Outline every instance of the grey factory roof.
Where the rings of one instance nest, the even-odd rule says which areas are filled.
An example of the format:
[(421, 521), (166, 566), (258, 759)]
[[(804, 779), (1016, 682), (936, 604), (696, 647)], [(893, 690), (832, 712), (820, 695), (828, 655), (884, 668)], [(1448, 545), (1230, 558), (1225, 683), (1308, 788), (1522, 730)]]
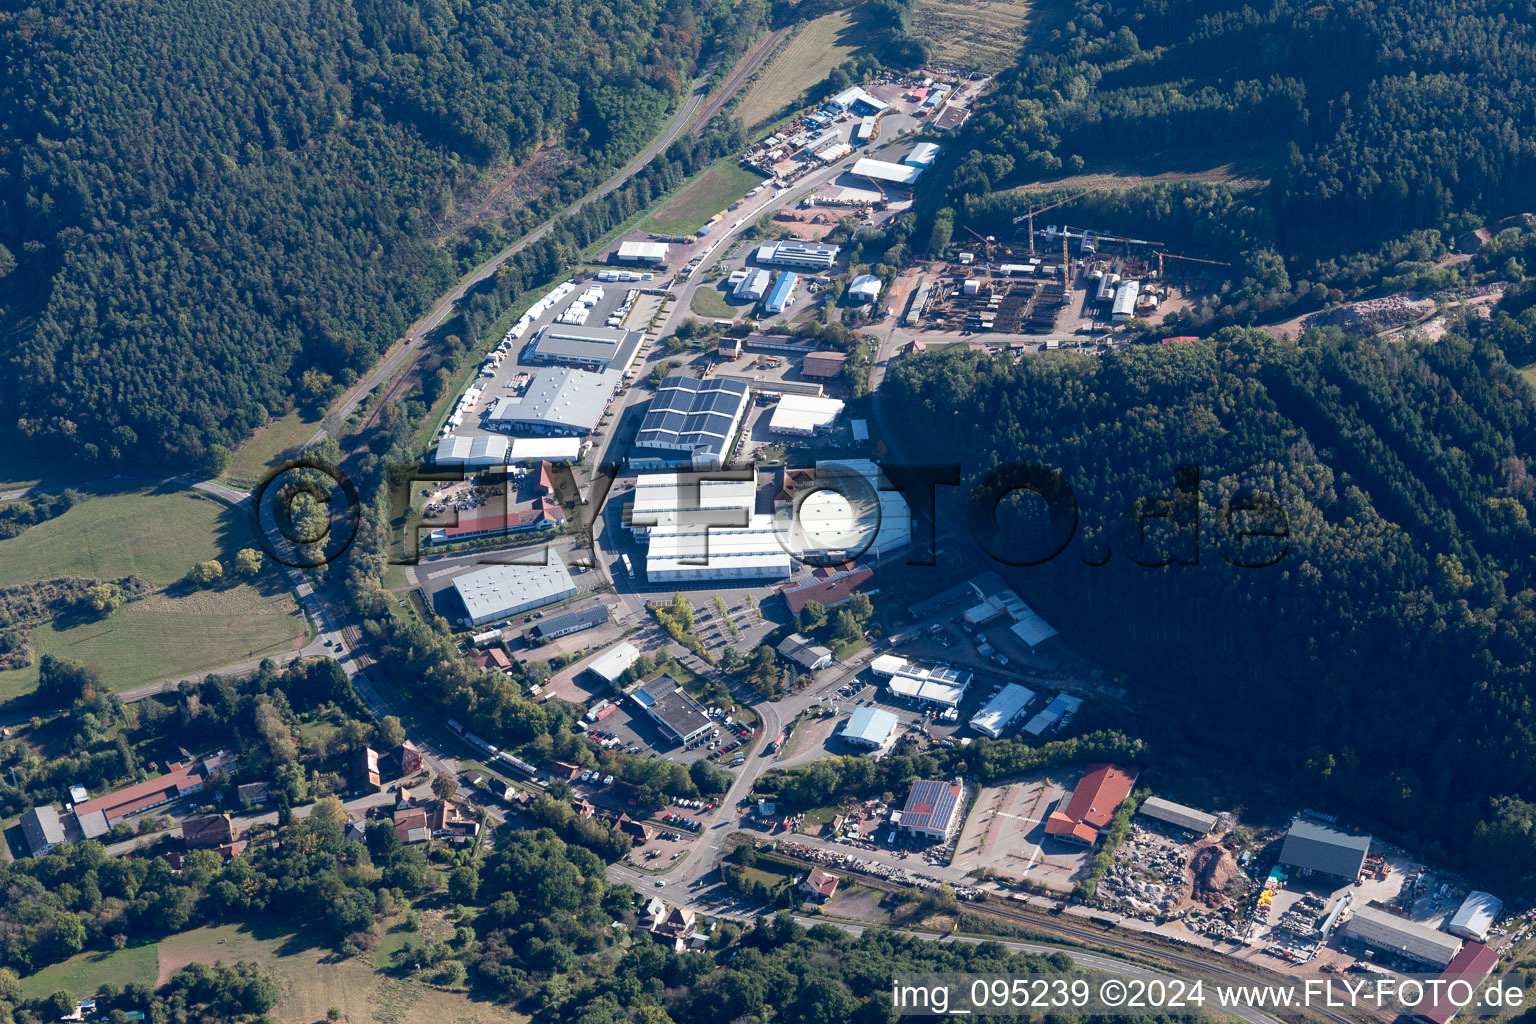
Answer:
[(1019, 684), (1009, 683), (970, 720), (971, 728), (997, 739), (1024, 711), (1035, 697), (1035, 692)]
[(540, 329), (534, 341), (533, 353), (536, 358), (553, 362), (566, 362), (582, 364), (599, 364), (606, 370), (611, 364), (622, 370), (628, 367), (643, 336), (642, 332), (618, 328), (594, 327), (552, 324)]
[(1154, 796), (1146, 799), (1139, 807), (1139, 813), (1160, 821), (1165, 822), (1199, 835), (1206, 835), (1215, 827), (1217, 820), (1216, 816), (1158, 797)]
[(1447, 927), (1450, 932), (1463, 937), (1483, 941), (1498, 917), (1503, 905), (1499, 899), (1486, 892), (1471, 891), (1451, 919)]
[(716, 377), (702, 379), (676, 374), (664, 379), (657, 390), (633, 443), (635, 447), (685, 448), (723, 456), (749, 397), (749, 389), (744, 382)]
[(638, 649), (628, 642), (621, 642), (591, 661), (585, 669), (610, 683), (616, 682), (640, 656)]
[(568, 570), (557, 552), (549, 551), (546, 565), (503, 564), (493, 565), (458, 577), (453, 584), (464, 604), (471, 622), (477, 625), (499, 617), (513, 615), (549, 604), (574, 594), (577, 590)]
[(664, 675), (633, 691), (633, 698), (676, 742), (687, 743), (711, 726), (711, 721), (700, 704), (691, 696), (670, 675)]
[(41, 855), (65, 840), (64, 828), (58, 810), (50, 805), (41, 805), (31, 809), (21, 817), (20, 824), (29, 849), (35, 855)]
[(570, 367), (539, 370), (534, 376), (524, 395), (519, 398), (499, 398), (490, 416), (492, 424), (520, 425), (586, 434), (596, 427), (622, 376), (618, 371), (595, 373)]
[(610, 621), (610, 613), (605, 605), (599, 604), (591, 607), (550, 617), (542, 620), (531, 631), (541, 637), (553, 637), (594, 627)]
[(1344, 928), (1346, 933), (1376, 950), (1388, 950), (1421, 961), (1443, 967), (1451, 962), (1462, 945), (1462, 940), (1438, 930), (1432, 925), (1399, 917), (1367, 904), (1356, 909)]
[(1353, 881), (1358, 876), (1370, 847), (1371, 837), (1367, 835), (1355, 835), (1333, 826), (1304, 819), (1296, 819), (1287, 834), (1279, 858), (1279, 863)]

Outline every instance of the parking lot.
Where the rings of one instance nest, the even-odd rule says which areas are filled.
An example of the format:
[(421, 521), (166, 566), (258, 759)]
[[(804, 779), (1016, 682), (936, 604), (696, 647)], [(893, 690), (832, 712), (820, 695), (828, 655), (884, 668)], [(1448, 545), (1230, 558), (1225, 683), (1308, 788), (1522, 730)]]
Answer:
[(1067, 791), (1061, 782), (1049, 775), (1025, 776), (1002, 784), (984, 787), (962, 830), (952, 865), (966, 873), (983, 868), (1002, 878), (1027, 881), (1066, 893), (1087, 872), (1093, 850), (1044, 835), (1044, 819)]

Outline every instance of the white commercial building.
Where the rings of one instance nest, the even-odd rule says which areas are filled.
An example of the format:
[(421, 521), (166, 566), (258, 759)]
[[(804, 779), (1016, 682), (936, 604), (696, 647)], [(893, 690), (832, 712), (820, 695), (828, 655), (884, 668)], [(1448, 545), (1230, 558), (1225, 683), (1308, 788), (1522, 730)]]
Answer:
[(731, 445), (739, 430), (750, 400), (749, 388), (746, 383), (724, 376), (714, 376), (702, 379), (675, 373), (662, 381), (631, 445), (630, 466), (636, 469), (682, 467), (703, 471), (719, 469), (727, 459)]
[(755, 254), (756, 261), (765, 264), (814, 269), (829, 269), (834, 265), (840, 251), (839, 246), (790, 241), (767, 242), (759, 246)]
[(768, 427), (771, 433), (799, 436), (809, 436), (831, 429), (844, 407), (842, 400), (803, 395), (787, 394), (778, 400)]
[(1112, 320), (1118, 323), (1127, 321), (1135, 315), (1135, 309), (1139, 291), (1139, 280), (1128, 280), (1121, 283), (1116, 291), (1112, 309)]
[(466, 609), (465, 623), (472, 627), (524, 613), (573, 596), (577, 593), (577, 588), (560, 556), (555, 551), (547, 551), (545, 565), (497, 564), (455, 578), (453, 585)]
[(898, 716), (890, 711), (870, 706), (856, 708), (845, 724), (843, 731), (843, 739), (852, 745), (875, 749), (880, 749), (887, 745), (899, 722)]
[(1480, 942), (1485, 941), (1489, 931), (1497, 920), (1503, 905), (1501, 901), (1487, 892), (1471, 891), (1446, 926), (1451, 933)]
[[(579, 458), (584, 439), (573, 437), (543, 437), (539, 438), (511, 438), (507, 461), (514, 464), (540, 461), (561, 462), (574, 462)], [(498, 440), (509, 440), (504, 437)]]
[(771, 279), (771, 274), (766, 270), (758, 268), (753, 268), (745, 271), (733, 290), (732, 297), (740, 301), (753, 302), (760, 301), (766, 293)]
[(611, 685), (618, 683), (630, 666), (638, 660), (640, 653), (636, 647), (628, 642), (620, 642), (592, 660), (584, 670)]
[(1345, 934), (1378, 952), (1388, 952), (1438, 967), (1444, 967), (1454, 959), (1462, 944), (1461, 939), (1440, 931), (1430, 924), (1403, 918), (1369, 905), (1357, 907), (1344, 928)]
[(882, 287), (881, 279), (875, 275), (865, 274), (856, 278), (851, 281), (845, 294), (849, 303), (860, 304), (866, 304), (878, 300)]
[(448, 434), (441, 439), (433, 459), (439, 465), (456, 465), (473, 468), (501, 465), (508, 461), (509, 441), (506, 437), (493, 435), (473, 437)]
[(900, 492), (894, 489), (874, 461), (857, 460), (825, 460), (817, 463), (815, 481), (798, 489), (795, 501), (781, 503), (775, 511), (785, 528), (790, 550), (803, 560), (827, 563), (832, 559), (846, 560), (867, 554), (882, 555), (909, 545), (912, 538), (911, 512)]
[(907, 156), (903, 159), (903, 163), (913, 167), (924, 168), (931, 166), (943, 148), (937, 144), (929, 142), (919, 142)]
[(970, 720), (970, 726), (978, 732), (995, 739), (1000, 738), (1024, 712), (1035, 697), (1035, 692), (1021, 685), (1009, 683)]
[(879, 114), (890, 109), (890, 105), (878, 99), (859, 86), (853, 86), (835, 95), (828, 101), (827, 105), (839, 111)]
[(1037, 737), (1067, 719), (1081, 707), (1081, 699), (1063, 693), (1059, 695), (1040, 712), (1031, 718), (1021, 731), (1030, 736)]
[(908, 187), (912, 187), (925, 168), (901, 164), (870, 158), (862, 158), (856, 161), (851, 171), (853, 175), (868, 178), (880, 182)]
[(542, 327), (536, 334), (527, 357), (530, 362), (568, 365), (598, 373), (613, 369), (621, 372), (629, 368), (643, 340), (643, 332), (618, 328), (553, 325)]
[(524, 394), (518, 397), (501, 397), (486, 418), (485, 425), (489, 428), (512, 433), (585, 437), (597, 427), (623, 376), (616, 371), (594, 373), (569, 367), (543, 369), (536, 373)]
[(637, 537), (644, 538), (654, 529), (701, 528), (708, 525), (742, 527), (749, 524), (756, 502), (756, 479), (709, 479), (710, 473), (643, 473), (637, 476), (626, 523)]
[(972, 673), (945, 665), (921, 666), (898, 656), (882, 655), (871, 662), (871, 669), (876, 675), (886, 678), (887, 684), (894, 695), (919, 702), (947, 707), (957, 707), (974, 677)]
[(750, 579), (781, 579), (792, 575), (793, 566), (790, 556), (781, 543), (772, 517), (767, 515), (751, 515), (745, 526), (678, 526), (652, 527), (649, 532), (646, 565), (647, 581), (658, 585)]
[(644, 263), (652, 264), (665, 262), (669, 254), (669, 246), (664, 243), (654, 243), (634, 241), (626, 241), (621, 243), (616, 254), (617, 259), (623, 262)]

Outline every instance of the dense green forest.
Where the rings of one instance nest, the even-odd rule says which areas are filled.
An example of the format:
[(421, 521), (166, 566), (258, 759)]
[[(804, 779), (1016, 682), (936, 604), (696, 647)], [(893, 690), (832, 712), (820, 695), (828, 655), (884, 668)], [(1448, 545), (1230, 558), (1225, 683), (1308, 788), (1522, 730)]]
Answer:
[[(455, 276), (455, 253), (426, 243), (442, 213), (485, 172), (549, 144), (566, 147), (576, 164), (558, 187), (569, 198), (637, 149), (690, 81), (706, 45), (743, 45), (764, 16), (760, 5), (646, 0), (549, 5), (521, 0), (482, 0), (456, 5), (383, 0), (174, 4), (45, 0), (0, 15), (0, 284), (4, 360), (0, 423), (49, 454), (89, 461), (195, 463), (215, 444), (231, 445), (268, 417), (289, 407), (305, 370), (317, 401), (365, 368)], [(493, 224), (488, 237), (465, 238), (460, 254), (470, 259), (507, 232)]]
[[(907, 457), (940, 461), (968, 451), (963, 491), (1001, 465), (1036, 462), (1060, 469), (1080, 507), (1075, 540), (1042, 565), (1004, 570), (1074, 645), (1126, 672), (1168, 735), (1148, 734), (1163, 756), (1234, 757), (1262, 776), (1285, 778), (1298, 798), (1348, 808), (1353, 818), (1390, 829), (1430, 857), (1458, 856), (1502, 877), (1525, 875), (1536, 857), (1536, 726), (1530, 714), (1536, 642), (1536, 569), (1530, 561), (1530, 523), (1536, 511), (1536, 407), (1529, 388), (1489, 338), (1498, 325), (1473, 321), (1467, 338), (1449, 334), (1438, 343), (1390, 344), (1315, 331), (1299, 344), (1276, 344), (1260, 332), (1229, 328), (1203, 343), (1126, 350), (1104, 356), (1004, 360), (968, 353), (920, 356), (897, 364), (881, 397), (905, 411)], [(1013, 563), (1037, 561), (1056, 548), (1069, 523), (1045, 516), (1040, 499), (1019, 492), (1002, 505), (1003, 537), (988, 540)], [(1179, 465), (1199, 466), (1200, 533), (1175, 484)], [(1229, 501), (1237, 529), (1289, 533), (1285, 538), (1239, 538), (1227, 524)], [(1158, 516), (1141, 532), (1135, 513)]]
[(1428, 287), (1448, 281), (1428, 272), (1440, 237), (1421, 235), (1420, 251), (1406, 251), (1398, 241), (1415, 232), (1457, 232), (1529, 207), (1536, 151), (1528, 126), (1536, 123), (1536, 6), (1519, 0), (1475, 0), (1457, 5), (1418, 0), (1387, 4), (1317, 3), (1293, 0), (1255, 6), (1236, 0), (1072, 0), (1056, 18), (1043, 14), (1018, 66), (982, 101), (950, 155), (954, 174), (930, 176), (928, 206), (952, 205), (961, 220), (997, 232), (1027, 201), (1010, 186), (1104, 167), (1197, 171), (1235, 160), (1269, 180), (1265, 187), (1246, 190), (1195, 182), (1173, 183), (1091, 198), (1046, 218), (1131, 233), (1238, 263), (1234, 291), (1212, 302), (1207, 312), (1242, 323), (1275, 306), (1320, 305), (1327, 291), (1312, 295), (1312, 284), (1349, 289), (1389, 273), (1425, 272)]

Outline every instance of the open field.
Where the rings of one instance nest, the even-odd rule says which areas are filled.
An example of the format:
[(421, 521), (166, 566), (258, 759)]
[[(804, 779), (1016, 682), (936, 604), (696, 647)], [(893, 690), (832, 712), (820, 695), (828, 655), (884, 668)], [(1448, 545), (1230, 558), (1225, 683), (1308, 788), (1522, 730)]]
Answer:
[(96, 951), (81, 953), (63, 962), (51, 965), (21, 980), (21, 995), (27, 999), (41, 999), (61, 990), (79, 998), (94, 994), (104, 984), (113, 984), (120, 988), (130, 983), (155, 984), (158, 971), (158, 944), (149, 943), (109, 952)]
[(57, 621), (37, 627), (31, 635), (35, 656), (33, 666), (0, 674), (0, 700), (28, 692), (35, 686), (41, 655), (50, 654), (95, 667), (112, 690), (119, 691), (169, 678), (198, 673), (288, 652), (306, 642), (307, 622), (290, 593), (274, 584), (262, 588), (252, 583), (174, 596), (161, 592), (125, 605), (105, 619), (81, 621)]
[(739, 311), (728, 303), (718, 284), (700, 287), (695, 291), (690, 301), (690, 311), (702, 317), (717, 319), (734, 319)]
[(221, 479), (233, 485), (245, 488), (253, 487), (286, 455), (307, 441), (319, 427), (321, 420), (295, 410), (260, 429), (238, 447)]
[(60, 577), (113, 578), (135, 573), (153, 584), (167, 584), (183, 577), (195, 562), (228, 555), (248, 544), (246, 522), (217, 500), (191, 490), (168, 486), (148, 490), (93, 496), (57, 518), (31, 527), (16, 537), (0, 541), (0, 586)]
[(1017, 61), (1023, 42), (1024, 23), (1032, 8), (1032, 0), (918, 0), (913, 17), (913, 34), (934, 43), (934, 62), (942, 66), (995, 73), (1013, 66)]
[(254, 961), (275, 978), (281, 994), (271, 1016), (284, 1024), (309, 1024), (326, 1019), (328, 1009), (335, 1005), (350, 1024), (405, 1024), (412, 1021), (432, 1021), (444, 1024), (519, 1024), (527, 1019), (494, 1003), (474, 1001), (465, 994), (440, 990), (410, 979), (394, 977), (376, 970), (361, 958), (342, 959), (310, 935), (226, 925), (200, 928), (171, 937), (160, 944), (159, 963), (160, 980), (165, 981), (176, 969), (195, 961)]
[(643, 224), (644, 229), (658, 234), (681, 235), (693, 233), (711, 217), (725, 210), (763, 180), (762, 176), (738, 163), (734, 158), (727, 158), (711, 167), (659, 209)]
[(844, 10), (829, 13), (800, 26), (787, 45), (762, 70), (748, 88), (734, 112), (749, 129), (771, 121), (785, 113), (807, 90), (822, 81), (831, 69), (850, 57), (858, 48), (859, 32), (851, 12)]
[(1144, 154), (1129, 162), (1104, 162), (1089, 166), (1083, 173), (1020, 185), (1008, 191), (1021, 194), (1064, 191), (1102, 191), (1131, 188), (1162, 182), (1204, 182), (1228, 185), (1239, 190), (1264, 187), (1283, 155), (1270, 147), (1254, 146), (1237, 153), (1212, 147), (1195, 147), (1172, 153)]

